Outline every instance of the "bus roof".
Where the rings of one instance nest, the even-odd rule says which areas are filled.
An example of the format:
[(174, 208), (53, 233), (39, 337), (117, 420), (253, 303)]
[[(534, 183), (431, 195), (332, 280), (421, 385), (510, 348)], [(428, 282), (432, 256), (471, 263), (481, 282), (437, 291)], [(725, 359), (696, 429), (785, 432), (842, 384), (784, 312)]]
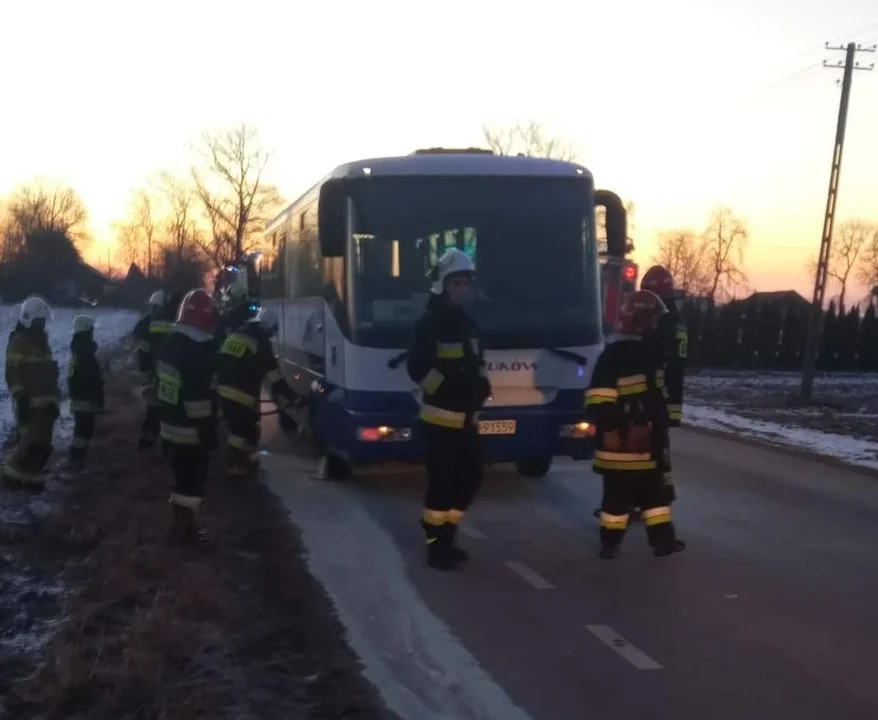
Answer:
[(331, 173), (288, 206), (266, 225), (265, 232), (273, 232), (303, 199), (328, 180), (367, 176), (446, 176), (567, 177), (579, 176), (592, 180), (592, 175), (585, 167), (575, 163), (551, 159), (517, 156), (501, 156), (486, 152), (423, 151), (404, 156), (365, 159), (337, 166)]

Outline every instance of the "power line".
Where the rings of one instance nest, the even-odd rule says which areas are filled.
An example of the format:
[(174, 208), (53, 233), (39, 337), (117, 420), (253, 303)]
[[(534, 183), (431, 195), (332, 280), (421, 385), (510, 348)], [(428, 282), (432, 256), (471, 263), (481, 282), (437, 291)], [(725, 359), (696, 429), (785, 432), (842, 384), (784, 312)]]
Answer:
[(825, 49), (833, 51), (845, 50), (846, 54), (844, 64), (838, 63), (831, 64), (824, 61), (824, 66), (828, 68), (840, 68), (844, 70), (829, 185), (821, 243), (816, 272), (811, 314), (803, 366), (801, 389), (801, 400), (806, 403), (811, 401), (813, 390), (813, 381), (816, 364), (816, 356), (821, 334), (822, 309), (828, 277), (831, 243), (834, 222), (840, 170), (843, 151), (851, 87), (854, 70), (873, 70), (874, 64), (862, 66), (855, 59), (856, 52), (875, 52), (877, 47), (863, 47), (853, 42), (848, 43), (846, 47), (832, 47), (827, 41)]

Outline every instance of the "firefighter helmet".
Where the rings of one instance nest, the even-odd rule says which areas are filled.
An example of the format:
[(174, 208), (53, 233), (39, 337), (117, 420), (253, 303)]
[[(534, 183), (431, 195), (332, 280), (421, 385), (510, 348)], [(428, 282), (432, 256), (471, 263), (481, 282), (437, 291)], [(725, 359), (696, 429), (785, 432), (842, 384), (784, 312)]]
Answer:
[(148, 304), (150, 311), (160, 310), (165, 304), (167, 300), (166, 292), (160, 289), (154, 292), (153, 292), (149, 299)]
[(639, 335), (655, 327), (658, 317), (668, 312), (667, 305), (654, 293), (646, 289), (624, 294), (620, 306), (618, 324), (619, 332), (623, 334)]
[(86, 333), (92, 331), (94, 327), (94, 322), (91, 317), (84, 315), (77, 315), (73, 321), (73, 334)]
[(41, 297), (37, 295), (31, 295), (22, 302), (19, 317), (19, 323), (26, 328), (31, 328), (35, 323), (45, 325), (51, 315), (51, 311), (47, 302)]
[(276, 309), (269, 307), (262, 307), (259, 312), (256, 319), (262, 328), (269, 336), (273, 336), (279, 330), (279, 319)]
[(210, 294), (204, 289), (199, 288), (189, 291), (184, 297), (180, 305), (176, 319), (177, 323), (195, 328), (211, 334), (217, 330), (219, 315), (216, 303)]
[(440, 295), (444, 292), (446, 280), (450, 277), (460, 275), (466, 275), (473, 276), (475, 272), (474, 264), (468, 256), (461, 250), (454, 248), (444, 252), (430, 272), (429, 277), (432, 282), (431, 292), (436, 295)]
[(654, 265), (647, 270), (641, 281), (640, 289), (652, 292), (662, 299), (676, 297), (676, 292), (675, 283), (672, 275), (666, 268), (660, 265)]

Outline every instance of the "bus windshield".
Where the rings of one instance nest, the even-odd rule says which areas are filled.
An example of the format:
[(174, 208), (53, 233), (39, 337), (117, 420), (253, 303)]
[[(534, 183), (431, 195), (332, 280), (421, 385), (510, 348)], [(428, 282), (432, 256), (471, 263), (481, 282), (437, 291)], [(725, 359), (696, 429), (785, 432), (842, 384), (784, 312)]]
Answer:
[(350, 183), (350, 194), (354, 208), (348, 252), (348, 290), (354, 343), (371, 347), (404, 348), (410, 343), (412, 327), (426, 307), (431, 284), (427, 275), (440, 254), (457, 246), (472, 258), (476, 271), (470, 308), (480, 327), (485, 348), (585, 346), (601, 341), (600, 291), (591, 189), (587, 177), (464, 177), (367, 178)]

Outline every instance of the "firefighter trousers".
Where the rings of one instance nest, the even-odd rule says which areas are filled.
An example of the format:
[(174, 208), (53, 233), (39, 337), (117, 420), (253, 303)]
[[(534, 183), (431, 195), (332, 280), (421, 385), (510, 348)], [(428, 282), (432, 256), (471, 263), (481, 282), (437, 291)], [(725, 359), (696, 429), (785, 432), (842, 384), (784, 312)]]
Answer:
[(150, 399), (147, 405), (146, 414), (141, 426), (139, 445), (140, 449), (152, 448), (158, 439), (160, 427), (160, 409), (157, 401)]
[(52, 442), (54, 426), (58, 413), (56, 406), (43, 408), (29, 408), (29, 421), (16, 447), (7, 455), (3, 465), (2, 473), (4, 480), (18, 484), (40, 488), (46, 483), (42, 473), (52, 453)]
[(604, 547), (616, 547), (621, 543), (630, 521), (630, 507), (639, 507), (646, 528), (648, 543), (652, 548), (660, 548), (672, 545), (677, 540), (671, 517), (671, 508), (667, 505), (661, 469), (651, 470), (621, 471), (603, 471), (603, 493), (600, 520), (600, 534), (601, 542)]
[(84, 461), (87, 455), (94, 432), (96, 421), (96, 412), (76, 412), (74, 415), (74, 429), (73, 436), (70, 447), (70, 459), (75, 462), (80, 462)]
[(13, 400), (15, 422), (16, 424), (15, 431), (15, 443), (19, 442), (26, 432), (30, 415), (29, 402), (25, 399)]
[(222, 413), (227, 429), (228, 458), (227, 463), (229, 476), (245, 476), (252, 474), (258, 455), (261, 430), (260, 423), (260, 416), (238, 403), (224, 399), (221, 404)]
[(173, 492), (170, 499), (171, 503), (194, 511), (200, 506), (203, 496), (209, 470), (210, 458), (208, 449), (202, 445), (187, 445), (167, 442), (166, 446), (170, 457), (170, 465), (174, 480)]
[(661, 454), (660, 468), (662, 477), (663, 488), (665, 503), (671, 505), (676, 499), (676, 495), (671, 465), (670, 444), (670, 437), (668, 432), (664, 438)]
[(429, 544), (446, 525), (458, 526), (477, 494), (481, 485), (483, 469), (481, 443), (477, 426), (470, 424), (463, 429), (451, 429), (424, 422), (422, 426), (426, 443), (428, 483), (424, 501), (423, 522)]

